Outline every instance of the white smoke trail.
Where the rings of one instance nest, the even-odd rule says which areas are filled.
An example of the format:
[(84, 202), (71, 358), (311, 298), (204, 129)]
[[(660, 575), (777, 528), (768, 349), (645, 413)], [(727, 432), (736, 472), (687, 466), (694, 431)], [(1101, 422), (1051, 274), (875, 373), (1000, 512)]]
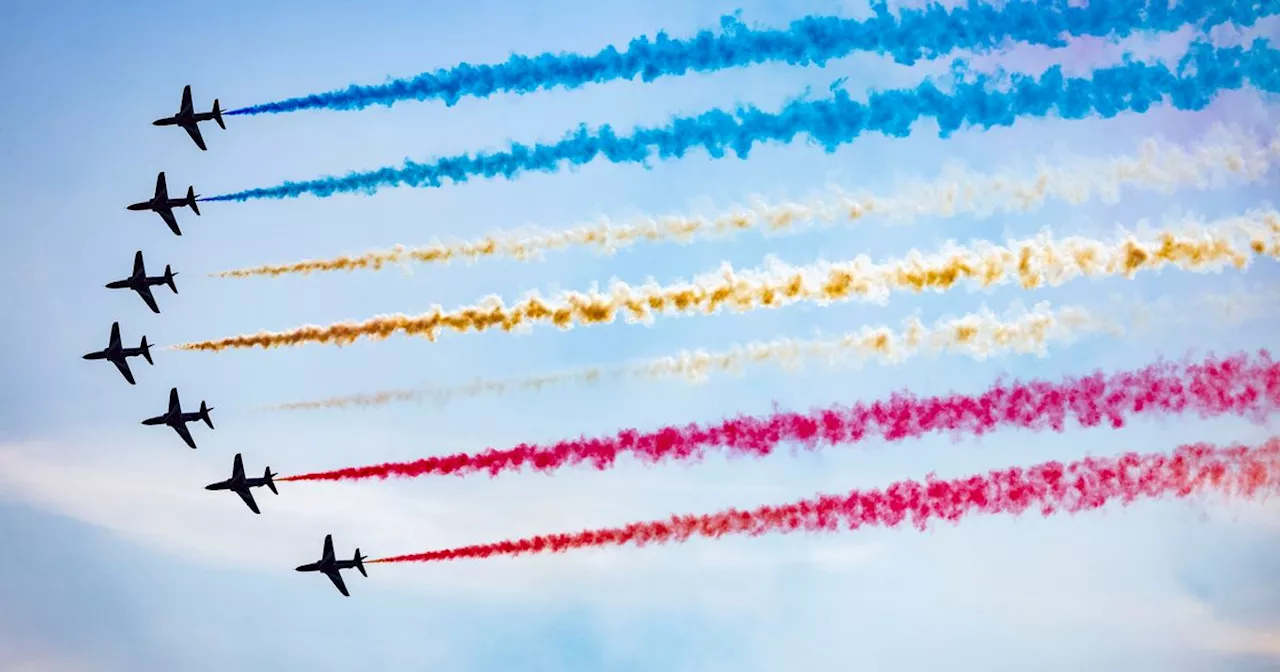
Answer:
[(502, 396), (513, 392), (538, 393), (549, 387), (576, 384), (593, 384), (608, 380), (680, 378), (692, 385), (707, 382), (713, 374), (743, 375), (750, 366), (772, 365), (792, 372), (811, 362), (832, 366), (859, 367), (872, 361), (891, 366), (915, 357), (960, 354), (980, 361), (1009, 353), (1047, 356), (1050, 345), (1065, 346), (1097, 335), (1142, 338), (1153, 332), (1193, 322), (1226, 325), (1250, 321), (1268, 313), (1275, 314), (1280, 298), (1280, 289), (1199, 295), (1194, 297), (1162, 297), (1153, 301), (1116, 297), (1093, 309), (1072, 305), (1052, 310), (1047, 302), (1038, 302), (1028, 311), (1017, 301), (1000, 316), (985, 307), (959, 318), (942, 318), (927, 328), (917, 317), (907, 318), (897, 331), (885, 326), (867, 327), (832, 338), (817, 334), (811, 339), (784, 338), (732, 346), (723, 351), (685, 350), (672, 355), (612, 366), (587, 367), (505, 379), (480, 379), (461, 385), (383, 391), (276, 405), (262, 410), (297, 410), (378, 406), (398, 402), (432, 402), (440, 406), (459, 399), (489, 395)]

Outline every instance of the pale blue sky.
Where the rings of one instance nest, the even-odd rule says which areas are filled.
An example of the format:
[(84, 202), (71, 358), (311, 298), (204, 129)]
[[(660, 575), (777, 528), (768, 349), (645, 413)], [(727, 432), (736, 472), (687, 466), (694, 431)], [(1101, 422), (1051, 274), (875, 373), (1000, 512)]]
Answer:
[[(919, 359), (893, 368), (762, 370), (692, 388), (678, 381), (632, 382), (434, 405), (400, 404), (363, 412), (257, 413), (258, 405), (360, 391), (534, 373), (789, 335), (963, 314), (984, 304), (1001, 312), (1013, 301), (1089, 302), (1110, 291), (1138, 298), (1277, 287), (1275, 263), (1214, 277), (1177, 273), (1075, 284), (1029, 294), (1013, 289), (893, 298), (889, 304), (811, 307), (515, 335), (497, 333), (215, 354), (156, 351), (154, 368), (131, 361), (139, 384), (130, 388), (108, 364), (78, 358), (104, 345), (111, 321), (120, 320), (125, 341), (177, 342), (473, 302), (491, 291), (513, 300), (529, 289), (584, 288), (610, 279), (674, 281), (730, 263), (752, 268), (771, 252), (792, 263), (937, 249), (944, 241), (1112, 231), (1116, 225), (1192, 211), (1214, 219), (1267, 203), (1276, 182), (1167, 196), (1130, 192), (1118, 205), (1049, 206), (1034, 215), (863, 225), (779, 239), (744, 233), (731, 243), (638, 246), (611, 258), (577, 250), (527, 265), (515, 261), (278, 279), (222, 280), (205, 277), (216, 270), (482, 234), (531, 222), (553, 227), (598, 216), (711, 209), (752, 195), (803, 196), (829, 183), (887, 191), (898, 179), (930, 178), (949, 160), (988, 170), (1048, 155), (1131, 152), (1148, 133), (1194, 141), (1217, 119), (1273, 132), (1277, 103), (1250, 90), (1227, 95), (1199, 114), (1164, 109), (1102, 121), (1021, 120), (1011, 128), (961, 132), (943, 142), (928, 122), (905, 140), (868, 135), (830, 155), (803, 143), (758, 148), (747, 161), (694, 156), (648, 168), (605, 164), (432, 190), (392, 189), (373, 195), (203, 205), (203, 217), (177, 213), (185, 235), (174, 238), (155, 215), (123, 209), (150, 194), (156, 171), (166, 170), (171, 191), (210, 194), (558, 136), (581, 122), (627, 127), (745, 101), (767, 108), (845, 77), (850, 90), (906, 86), (949, 69), (949, 59), (906, 68), (864, 53), (816, 69), (768, 65), (709, 74), (438, 104), (227, 118), (227, 131), (203, 124), (209, 152), (199, 152), (180, 130), (149, 126), (176, 109), (182, 85), (192, 84), (198, 110), (219, 96), (225, 109), (467, 62), (498, 62), (513, 52), (590, 51), (646, 33), (690, 34), (741, 7), (744, 20), (780, 25), (805, 13), (864, 14), (864, 4), (834, 1), (601, 3), (563, 0), (545, 3), (280, 2), (166, 3), (26, 3), (0, 21), (0, 62), (5, 63), (0, 135), (0, 287), (0, 540), (0, 668), (41, 670), (214, 669), (649, 670), (979, 670), (1066, 669), (1266, 670), (1280, 660), (1280, 526), (1274, 504), (1152, 502), (1069, 518), (971, 519), (922, 534), (909, 529), (816, 537), (796, 535), (441, 565), (370, 566), (370, 577), (347, 576), (353, 597), (342, 599), (322, 577), (294, 573), (333, 532), (339, 554), (385, 555), (739, 505), (750, 506), (910, 479), (1129, 450), (1169, 450), (1184, 440), (1257, 440), (1274, 430), (1234, 419), (1136, 423), (1122, 431), (1002, 432), (971, 442), (943, 437), (742, 461), (482, 478), (347, 484), (280, 484), (280, 497), (256, 493), (264, 515), (253, 517), (232, 494), (204, 492), (242, 451), (248, 470), (288, 473), (760, 412), (874, 398), (905, 387), (924, 393), (982, 390), (999, 374), (1049, 377), (1144, 364), (1158, 355), (1277, 346), (1275, 311), (1239, 327), (1198, 324), (1140, 339), (1096, 339), (1040, 357)], [(1119, 51), (1092, 43), (1058, 51), (1024, 48), (977, 63), (1033, 72), (1063, 60), (1072, 71), (1119, 60)], [(200, 450), (189, 451), (171, 431), (137, 424), (162, 410), (175, 384), (188, 407), (209, 401), (217, 429), (192, 428)], [(181, 295), (158, 290), (159, 316), (129, 292), (101, 288), (126, 274), (138, 248), (153, 273), (172, 263)], [(1176, 52), (1189, 35), (1127, 41), (1138, 56)], [(1277, 33), (1271, 20), (1249, 34)]]

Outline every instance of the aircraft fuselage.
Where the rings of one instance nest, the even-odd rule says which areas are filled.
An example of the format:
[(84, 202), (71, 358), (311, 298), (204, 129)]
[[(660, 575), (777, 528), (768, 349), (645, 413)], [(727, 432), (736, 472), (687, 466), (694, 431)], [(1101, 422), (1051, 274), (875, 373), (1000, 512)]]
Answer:
[(135, 276), (125, 279), (111, 282), (106, 285), (106, 288), (116, 289), (123, 288), (135, 289), (152, 286), (157, 286), (167, 284), (164, 276)]
[(173, 414), (166, 413), (162, 415), (146, 419), (142, 421), (142, 425), (171, 425), (178, 424), (182, 421), (176, 419)]
[(91, 360), (123, 358), (143, 355), (144, 351), (141, 347), (124, 347), (114, 348), (110, 346), (102, 350), (84, 355), (82, 359)]
[(267, 479), (260, 477), (248, 477), (240, 479), (229, 479), (206, 486), (206, 490), (236, 490), (246, 488), (261, 487), (267, 485)]
[(322, 560), (316, 562), (305, 564), (297, 567), (295, 571), (302, 572), (326, 572), (345, 569), (352, 569), (357, 567), (355, 560), (334, 560), (328, 561)]
[(179, 208), (187, 204), (186, 199), (157, 199), (153, 198), (146, 201), (135, 203), (127, 206), (127, 209), (133, 211), (139, 211), (169, 209)]
[(201, 420), (203, 416), (198, 412), (179, 412), (177, 413), (168, 413), (144, 420), (141, 424), (148, 425), (166, 425), (173, 426), (180, 425)]
[(152, 125), (159, 126), (182, 125), (186, 124), (214, 120), (215, 116), (213, 112), (206, 112), (202, 113), (194, 113), (187, 115), (180, 114), (155, 120)]

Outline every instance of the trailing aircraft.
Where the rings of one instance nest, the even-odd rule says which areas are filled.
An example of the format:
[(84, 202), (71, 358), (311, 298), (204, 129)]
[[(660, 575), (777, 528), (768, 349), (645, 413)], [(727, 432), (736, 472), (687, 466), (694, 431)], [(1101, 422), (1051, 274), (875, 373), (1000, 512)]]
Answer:
[(326, 535), (321, 559), (319, 561), (298, 566), (295, 571), (302, 572), (321, 572), (327, 575), (342, 594), (349, 597), (348, 591), (339, 571), (343, 569), (356, 568), (364, 577), (368, 576), (363, 564), (367, 556), (361, 556), (359, 549), (356, 549), (352, 560), (336, 560), (334, 555), (332, 535)]
[(135, 256), (132, 275), (128, 278), (108, 283), (105, 287), (111, 289), (126, 288), (131, 289), (137, 293), (154, 313), (161, 313), (150, 290), (150, 286), (168, 285), (174, 294), (179, 293), (172, 278), (178, 274), (171, 271), (170, 265), (166, 265), (164, 274), (161, 276), (147, 277), (145, 269), (142, 252), (137, 250)]
[(269, 466), (265, 469), (264, 476), (260, 478), (246, 478), (241, 455), (237, 453), (234, 458), (232, 474), (229, 479), (208, 485), (204, 489), (213, 491), (222, 490), (229, 490), (237, 493), (254, 514), (261, 514), (259, 509), (249, 488), (265, 486), (278, 496), (278, 492), (273, 479), (277, 474), (272, 473)]
[(186, 198), (173, 199), (168, 196), (165, 174), (162, 170), (158, 175), (153, 199), (128, 205), (127, 209), (133, 211), (143, 211), (150, 210), (159, 214), (175, 235), (182, 235), (173, 213), (173, 209), (179, 207), (189, 207), (198, 217), (200, 213), (196, 201), (199, 195), (195, 194), (193, 186), (189, 186)]
[(141, 340), (140, 346), (136, 348), (123, 347), (120, 335), (119, 322), (114, 322), (112, 326), (107, 347), (102, 350), (85, 354), (82, 358), (86, 360), (96, 360), (105, 359), (112, 362), (130, 384), (136, 384), (127, 361), (127, 357), (142, 356), (149, 364), (154, 365), (150, 352), (150, 347), (144, 334)]
[(207, 407), (205, 401), (201, 402), (199, 410), (195, 412), (183, 412), (180, 403), (177, 388), (171, 388), (168, 411), (164, 414), (141, 421), (143, 425), (167, 425), (174, 429), (189, 447), (193, 449), (197, 448), (186, 426), (187, 422), (204, 421), (211, 429), (215, 428), (210, 419), (209, 412), (213, 407)]

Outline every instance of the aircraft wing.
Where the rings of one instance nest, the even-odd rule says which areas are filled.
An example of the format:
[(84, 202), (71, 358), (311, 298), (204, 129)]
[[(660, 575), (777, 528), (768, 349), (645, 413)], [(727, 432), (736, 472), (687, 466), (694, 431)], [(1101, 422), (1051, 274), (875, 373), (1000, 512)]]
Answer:
[(208, 150), (203, 139), (197, 123), (193, 121), (182, 125), (191, 138), (201, 150)]
[(136, 384), (126, 359), (122, 357), (117, 358), (112, 358), (111, 361), (130, 384)]
[(178, 424), (172, 425), (173, 428), (190, 448), (196, 449), (196, 445), (184, 422)]
[(116, 347), (121, 345), (120, 331), (118, 322), (114, 322), (111, 329), (109, 340), (109, 347)]
[(161, 217), (175, 235), (182, 235), (172, 211), (172, 209), (167, 207), (159, 207), (155, 210)]
[(145, 274), (145, 269), (142, 252), (140, 250), (136, 252), (134, 261), (133, 270), (133, 275), (141, 276)]
[(179, 395), (175, 386), (171, 391), (169, 398), (168, 411), (177, 413), (181, 411)]
[(235, 490), (235, 491), (252, 511), (256, 514), (260, 514), (260, 511), (248, 487)]
[(334, 569), (326, 572), (325, 573), (331, 580), (340, 592), (345, 596), (350, 597), (349, 593), (341, 576), (338, 570)]
[(152, 311), (158, 314), (160, 312), (152, 294), (148, 286), (141, 286), (136, 288), (137, 292)]
[(155, 200), (162, 203), (164, 201), (168, 199), (167, 190), (167, 184), (164, 171), (162, 171), (158, 173), (155, 193)]
[(244, 469), (241, 454), (237, 453), (233, 460), (233, 478), (242, 477), (244, 476)]
[(322, 559), (334, 560), (334, 553), (332, 539), (332, 535), (326, 535), (323, 550)]

